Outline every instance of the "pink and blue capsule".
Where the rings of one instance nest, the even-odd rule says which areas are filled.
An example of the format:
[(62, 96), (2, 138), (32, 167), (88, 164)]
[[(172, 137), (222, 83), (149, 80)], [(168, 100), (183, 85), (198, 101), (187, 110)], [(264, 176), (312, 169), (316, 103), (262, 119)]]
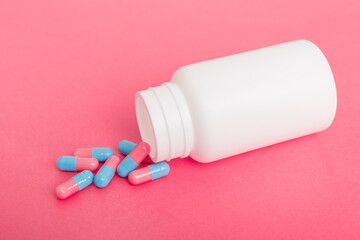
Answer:
[(72, 156), (63, 156), (57, 159), (57, 166), (60, 170), (65, 171), (75, 171), (73, 172), (86, 170), (95, 171), (99, 166), (99, 162), (97, 159), (93, 158), (88, 158)]
[(115, 154), (111, 148), (78, 148), (77, 150), (76, 148), (74, 155), (80, 157), (95, 158), (100, 162), (104, 162), (111, 156)]
[(56, 194), (59, 199), (65, 199), (78, 192), (90, 185), (93, 181), (94, 176), (92, 172), (88, 170), (84, 170), (71, 178), (57, 187), (56, 190)]
[(164, 177), (169, 174), (170, 170), (170, 169), (169, 165), (165, 162), (161, 162), (159, 163), (153, 164), (143, 168), (141, 168), (131, 172), (128, 176), (128, 180), (132, 185), (136, 185), (150, 181), (151, 181)]
[(118, 148), (121, 153), (125, 155), (126, 155), (130, 154), (137, 145), (137, 144), (126, 140), (122, 140), (118, 145)]
[(139, 165), (145, 158), (150, 152), (150, 146), (149, 144), (144, 142), (140, 142), (133, 150), (130, 154), (126, 156), (124, 160), (121, 162), (117, 168), (117, 172), (119, 176), (123, 177), (127, 177), (129, 173), (136, 169)]
[(95, 176), (94, 181), (94, 183), (97, 187), (102, 188), (106, 187), (109, 183), (115, 174), (116, 169), (120, 162), (120, 158), (114, 155), (115, 156), (110, 156), (103, 165)]

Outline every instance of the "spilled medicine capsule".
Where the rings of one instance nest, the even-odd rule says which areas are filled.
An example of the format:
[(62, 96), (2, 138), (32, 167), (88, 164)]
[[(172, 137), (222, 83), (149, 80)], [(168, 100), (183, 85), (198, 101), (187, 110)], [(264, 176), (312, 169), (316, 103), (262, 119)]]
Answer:
[(99, 162), (104, 162), (111, 156), (115, 154), (111, 148), (78, 148), (77, 150), (76, 148), (74, 155), (80, 157), (96, 158)]
[(118, 148), (121, 153), (125, 155), (127, 155), (131, 153), (137, 144), (126, 140), (122, 140), (118, 145)]
[(84, 170), (71, 178), (65, 182), (59, 185), (56, 189), (56, 193), (57, 197), (61, 199), (65, 199), (74, 194), (80, 191), (91, 184), (93, 181), (94, 176), (92, 172), (88, 170)]
[(80, 171), (87, 170), (94, 171), (99, 167), (99, 163), (97, 159), (93, 158), (88, 158), (72, 156), (63, 156), (57, 159), (57, 166), (60, 170), (65, 171)]
[(149, 154), (150, 150), (150, 146), (149, 144), (144, 142), (140, 142), (133, 150), (130, 154), (126, 156), (124, 160), (121, 162), (117, 168), (117, 172), (119, 176), (123, 177), (127, 177), (130, 172), (136, 169), (139, 165), (145, 158)]
[(131, 172), (128, 176), (128, 180), (131, 184), (136, 185), (146, 182), (158, 179), (165, 176), (169, 173), (170, 169), (169, 165), (165, 162), (161, 162), (159, 163), (153, 164), (148, 166)]
[(95, 176), (94, 181), (94, 183), (97, 187), (102, 188), (106, 187), (109, 183), (115, 174), (116, 169), (120, 162), (120, 161), (119, 157), (115, 156), (110, 156), (106, 161), (104, 165), (103, 165)]

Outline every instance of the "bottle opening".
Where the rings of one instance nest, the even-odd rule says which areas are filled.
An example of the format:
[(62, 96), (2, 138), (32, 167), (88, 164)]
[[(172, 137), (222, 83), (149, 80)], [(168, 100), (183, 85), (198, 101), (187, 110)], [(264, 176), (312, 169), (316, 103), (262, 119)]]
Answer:
[(138, 92), (135, 99), (136, 105), (136, 112), (140, 133), (143, 141), (148, 143), (151, 147), (150, 157), (154, 162), (158, 162), (175, 158), (188, 156), (192, 145), (192, 126), (189, 111), (180, 90), (173, 83), (165, 83), (163, 85)]
[(151, 159), (156, 159), (155, 152), (156, 154), (155, 148), (156, 150), (156, 144), (154, 131), (149, 113), (144, 101), (141, 97), (136, 97), (136, 112), (138, 124), (141, 135), (143, 141), (148, 143), (150, 145), (151, 149), (149, 155)]

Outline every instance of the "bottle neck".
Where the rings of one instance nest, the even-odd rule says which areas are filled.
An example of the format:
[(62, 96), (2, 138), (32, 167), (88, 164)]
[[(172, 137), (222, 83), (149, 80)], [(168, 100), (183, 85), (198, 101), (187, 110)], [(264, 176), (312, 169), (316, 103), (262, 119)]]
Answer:
[(135, 99), (137, 119), (141, 136), (144, 142), (150, 143), (151, 148), (150, 157), (155, 162), (166, 160), (168, 161), (174, 158), (190, 156), (189, 155), (192, 148), (194, 139), (193, 134), (193, 129), (190, 112), (185, 98), (181, 90), (176, 84), (168, 82), (156, 87), (146, 90), (138, 92)]

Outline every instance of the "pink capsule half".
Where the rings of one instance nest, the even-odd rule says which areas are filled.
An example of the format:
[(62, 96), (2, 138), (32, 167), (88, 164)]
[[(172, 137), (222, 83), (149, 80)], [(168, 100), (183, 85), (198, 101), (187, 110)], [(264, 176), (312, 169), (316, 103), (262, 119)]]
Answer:
[(143, 168), (130, 172), (128, 176), (128, 180), (131, 184), (136, 185), (157, 179), (165, 176), (169, 174), (170, 169), (169, 165), (165, 162), (161, 162), (159, 163), (153, 164)]
[(145, 158), (145, 157), (149, 155), (151, 149), (149, 144), (145, 142), (140, 142), (133, 150), (128, 156), (129, 157), (135, 162), (138, 164), (140, 164)]
[(76, 167), (77, 171), (81, 171), (86, 170), (95, 171), (99, 166), (99, 161), (97, 159), (93, 158), (86, 158), (78, 157), (78, 158), (76, 162)]

